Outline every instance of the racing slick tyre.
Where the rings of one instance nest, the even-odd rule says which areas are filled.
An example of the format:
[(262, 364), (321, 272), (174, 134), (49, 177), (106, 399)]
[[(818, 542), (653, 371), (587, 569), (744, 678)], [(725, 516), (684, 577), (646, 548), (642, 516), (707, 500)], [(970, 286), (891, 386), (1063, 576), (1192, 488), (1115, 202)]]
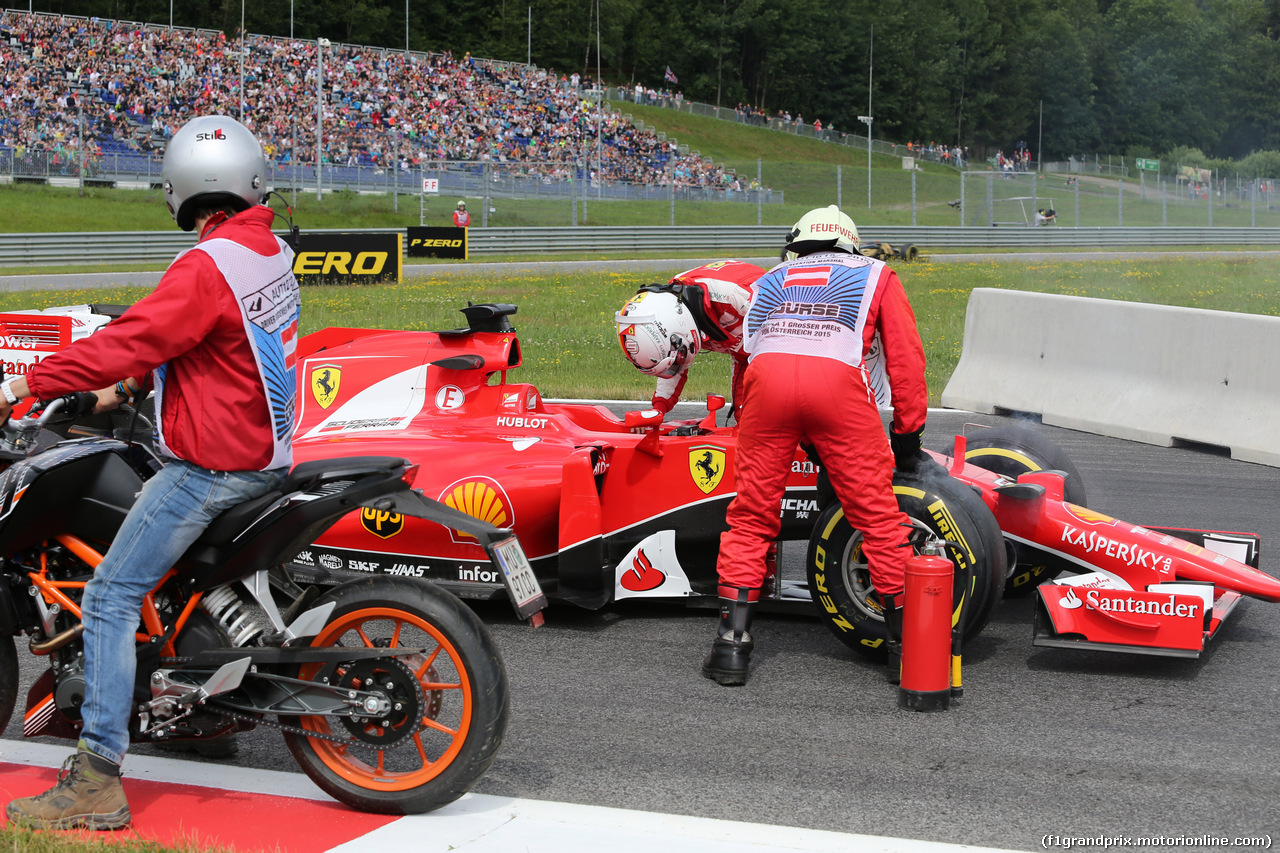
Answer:
[[(962, 637), (966, 643), (983, 630), (1000, 598), (1007, 569), (1006, 554), (999, 528), (991, 511), (972, 488), (950, 477), (932, 476), (925, 478), (894, 473), (894, 489), (900, 509), (910, 518), (923, 523), (939, 536), (959, 544), (947, 552), (955, 571), (953, 619), (964, 619)], [(867, 565), (862, 556), (862, 535), (847, 520), (839, 503), (828, 506), (818, 518), (809, 544), (806, 562), (809, 587), (823, 621), (842, 643), (871, 658), (884, 659), (886, 630)]]
[[(311, 647), (404, 648), (407, 654), (392, 659), (358, 659), (323, 675), (349, 687), (383, 693), (393, 710), (371, 717), (318, 715), (282, 718), (286, 724), (315, 733), (318, 737), (285, 731), (286, 744), (305, 773), (323, 790), (354, 809), (385, 814), (413, 814), (431, 811), (458, 799), (473, 786), (494, 761), (508, 723), (510, 702), (507, 675), (493, 639), (479, 618), (457, 598), (431, 584), (406, 578), (374, 577), (337, 585), (315, 603), (336, 602), (328, 623), (310, 643)], [(301, 666), (296, 677), (309, 681), (322, 675), (319, 664)]]
[(0, 732), (6, 728), (13, 712), (18, 694), (19, 668), (15, 648), (15, 641), (8, 637), (0, 637)]
[(909, 244), (903, 248), (902, 255), (905, 260), (909, 262), (917, 260), (919, 256), (919, 249), (913, 244)]
[[(1085, 483), (1065, 452), (1052, 441), (1031, 429), (1020, 426), (1000, 426), (988, 429), (979, 430), (966, 438), (965, 462), (1014, 479), (1024, 473), (1045, 470), (1056, 470), (1065, 473), (1064, 496), (1067, 502), (1083, 507), (1087, 505)], [(1073, 564), (1057, 556), (1021, 543), (1011, 543), (1013, 552), (1010, 561), (1010, 573), (1005, 585), (1005, 596), (1027, 595), (1037, 586), (1056, 577), (1063, 571), (1075, 571)], [(948, 457), (954, 453), (954, 440), (944, 452)]]

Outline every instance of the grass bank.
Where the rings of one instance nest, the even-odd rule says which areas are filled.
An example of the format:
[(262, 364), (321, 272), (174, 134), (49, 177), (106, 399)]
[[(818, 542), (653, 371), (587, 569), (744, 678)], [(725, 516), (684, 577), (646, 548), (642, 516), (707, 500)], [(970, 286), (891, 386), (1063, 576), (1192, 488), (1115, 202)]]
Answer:
[[(456, 328), (464, 324), (459, 309), (468, 302), (512, 302), (520, 307), (514, 321), (523, 342), (524, 364), (509, 378), (537, 385), (546, 397), (643, 400), (652, 392), (652, 381), (633, 370), (619, 352), (612, 315), (640, 285), (665, 277), (663, 273), (629, 270), (624, 260), (608, 273), (540, 275), (524, 273), (484, 277), (438, 274), (419, 269), (401, 285), (363, 287), (311, 287), (304, 290), (303, 333), (330, 326), (423, 330)], [(915, 311), (926, 353), (931, 401), (936, 405), (961, 353), (966, 305), (973, 287), (991, 287), (1280, 316), (1280, 272), (1272, 260), (1244, 256), (1237, 258), (1200, 258), (1193, 254), (1173, 254), (1157, 260), (1126, 261), (1091, 258), (1037, 262), (998, 261), (975, 256), (972, 262), (898, 264), (898, 269)], [(70, 291), (0, 293), (0, 310), (96, 302), (132, 303), (146, 294), (146, 288), (103, 288)], [(727, 390), (728, 356), (704, 353), (692, 369), (683, 399), (692, 400)]]

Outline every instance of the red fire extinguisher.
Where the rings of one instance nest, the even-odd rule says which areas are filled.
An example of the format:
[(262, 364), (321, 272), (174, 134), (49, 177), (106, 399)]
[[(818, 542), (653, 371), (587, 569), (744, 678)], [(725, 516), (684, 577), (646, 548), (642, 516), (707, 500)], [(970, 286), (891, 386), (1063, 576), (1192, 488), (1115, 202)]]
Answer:
[(939, 711), (948, 710), (952, 694), (953, 650), (952, 614), (953, 600), (953, 564), (948, 560), (927, 548), (925, 553), (911, 558), (906, 564), (903, 612), (902, 667), (899, 689), (899, 708), (920, 711)]

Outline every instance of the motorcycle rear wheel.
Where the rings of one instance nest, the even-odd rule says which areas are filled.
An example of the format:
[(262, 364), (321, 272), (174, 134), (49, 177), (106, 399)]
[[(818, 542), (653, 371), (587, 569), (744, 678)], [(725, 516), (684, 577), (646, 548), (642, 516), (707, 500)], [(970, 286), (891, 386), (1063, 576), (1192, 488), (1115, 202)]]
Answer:
[[(397, 663), (359, 663), (339, 668), (335, 678), (344, 679), (353, 689), (384, 690), (396, 709), (379, 718), (359, 719), (312, 716), (289, 718), (284, 722), (321, 734), (343, 738), (341, 743), (285, 732), (286, 744), (305, 773), (324, 791), (357, 810), (386, 814), (413, 814), (431, 811), (454, 801), (468, 791), (492, 764), (505, 732), (509, 715), (509, 691), (505, 670), (495, 644), (485, 626), (460, 600), (433, 585), (401, 578), (375, 577), (339, 585), (315, 603), (337, 602), (329, 622), (310, 645), (397, 648), (422, 650), (396, 658)], [(308, 680), (319, 674), (317, 664), (300, 667), (297, 677)]]

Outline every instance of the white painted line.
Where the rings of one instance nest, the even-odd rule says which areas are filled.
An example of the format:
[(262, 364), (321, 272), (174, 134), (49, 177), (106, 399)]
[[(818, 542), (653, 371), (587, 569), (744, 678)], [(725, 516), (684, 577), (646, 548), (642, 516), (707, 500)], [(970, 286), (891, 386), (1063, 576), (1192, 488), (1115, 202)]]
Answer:
[[(332, 853), (384, 853), (388, 850), (421, 850), (425, 839), (431, 839), (431, 849), (476, 853), (507, 853), (516, 849), (528, 853), (639, 853), (693, 851), (700, 853), (974, 853), (999, 853), (998, 849), (854, 834), (819, 830), (468, 793), (456, 802), (429, 814), (404, 817), (350, 842), (332, 848)], [(302, 774), (148, 756), (130, 755), (125, 766), (126, 776), (154, 781), (332, 802)], [(57, 767), (74, 747), (0, 740), (0, 762)]]

